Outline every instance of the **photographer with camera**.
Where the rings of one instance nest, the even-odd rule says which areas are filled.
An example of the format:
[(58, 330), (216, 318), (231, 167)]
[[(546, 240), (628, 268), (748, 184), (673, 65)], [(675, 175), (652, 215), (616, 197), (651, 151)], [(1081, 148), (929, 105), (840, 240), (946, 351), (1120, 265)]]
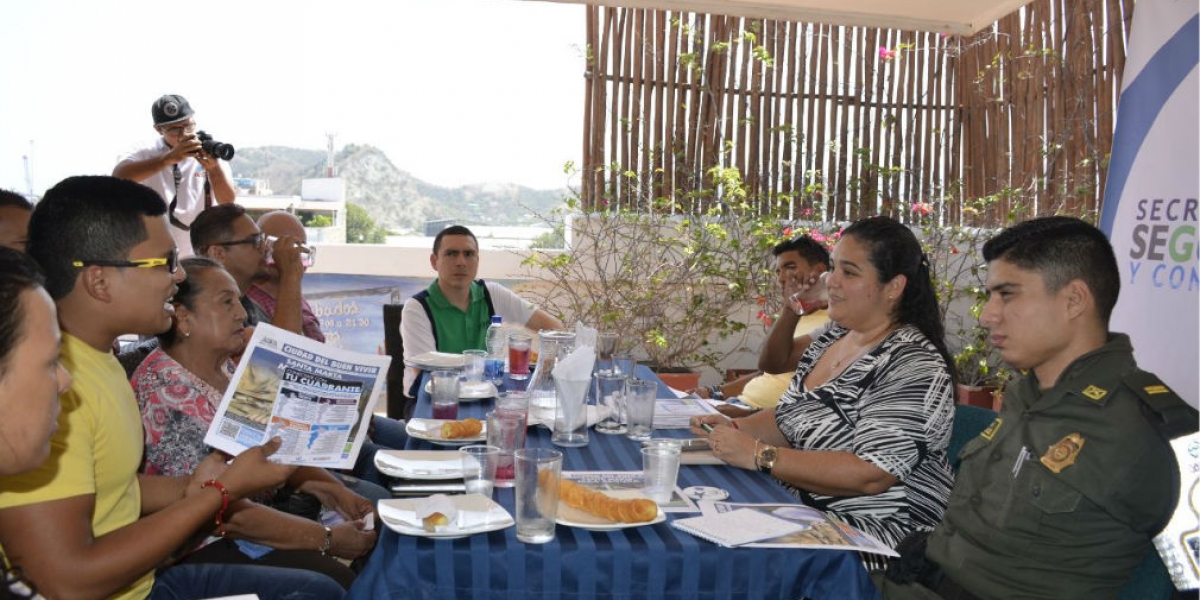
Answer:
[(189, 235), (190, 224), (200, 212), (211, 205), (234, 203), (236, 195), (226, 161), (233, 158), (235, 147), (215, 140), (203, 131), (197, 131), (193, 110), (183, 96), (169, 94), (161, 97), (152, 104), (154, 127), (161, 137), (149, 146), (136, 149), (124, 157), (112, 171), (114, 176), (139, 182), (155, 190), (167, 202), (171, 234), (182, 257), (194, 254)]

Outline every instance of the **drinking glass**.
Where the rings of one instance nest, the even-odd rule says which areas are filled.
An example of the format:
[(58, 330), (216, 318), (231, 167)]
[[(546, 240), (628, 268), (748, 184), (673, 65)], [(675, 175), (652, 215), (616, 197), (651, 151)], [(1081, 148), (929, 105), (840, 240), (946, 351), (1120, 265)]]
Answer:
[(482, 382), (483, 378), (484, 366), (487, 354), (485, 350), (469, 349), (462, 352), (464, 363), (462, 374), (463, 382), (469, 385), (476, 385)]
[(494, 485), (498, 487), (512, 487), (514, 483), (514, 452), (524, 447), (526, 433), (528, 397), (526, 393), (511, 391), (497, 397), (493, 411), (487, 413), (487, 444), (499, 448)]
[(462, 460), (462, 471), (466, 493), (479, 493), (489, 497), (492, 495), (500, 449), (490, 445), (469, 445), (459, 449)]
[(644, 482), (643, 493), (658, 504), (665, 504), (670, 501), (676, 486), (681, 454), (681, 444), (676, 440), (653, 439), (646, 442), (642, 449)]
[(600, 433), (611, 434), (622, 434), (626, 432), (625, 411), (626, 375), (614, 370), (603, 370), (596, 373), (595, 378), (595, 396), (597, 408), (603, 416), (595, 426), (595, 430)]
[(435, 370), (430, 375), (430, 390), (433, 418), (452, 420), (457, 418), (460, 380), (460, 375), (458, 371), (446, 370)]
[(530, 374), (530, 361), (532, 341), (532, 336), (522, 333), (513, 333), (508, 336), (509, 366), (509, 376), (513, 379), (527, 379)]
[(626, 408), (628, 423), (626, 434), (628, 438), (638, 441), (644, 441), (651, 437), (653, 430), (653, 422), (658, 385), (656, 381), (639, 379), (634, 378), (627, 381)]
[(617, 347), (618, 335), (616, 332), (598, 332), (596, 340), (596, 358), (598, 370), (610, 369), (612, 366), (612, 360)]
[(551, 439), (553, 445), (565, 447), (584, 447), (589, 443), (587, 416), (587, 394), (591, 382), (591, 378), (575, 380), (558, 377), (554, 379), (556, 394), (555, 416)]
[(558, 503), (558, 491), (562, 462), (562, 453), (556, 450), (544, 448), (525, 448), (515, 451), (516, 481), (516, 535), (518, 540), (527, 543), (546, 543), (554, 540)]
[(618, 352), (613, 355), (613, 369), (622, 374), (628, 378), (636, 377), (636, 361), (631, 354)]

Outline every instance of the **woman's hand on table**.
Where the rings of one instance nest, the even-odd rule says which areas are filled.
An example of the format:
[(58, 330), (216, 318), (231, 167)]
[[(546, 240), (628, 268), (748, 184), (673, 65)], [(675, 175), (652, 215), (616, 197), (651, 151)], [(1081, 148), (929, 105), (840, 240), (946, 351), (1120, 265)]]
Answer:
[(757, 440), (750, 434), (740, 431), (732, 420), (720, 415), (705, 415), (690, 418), (691, 432), (698, 436), (707, 438), (714, 456), (731, 465), (752, 470), (757, 469), (755, 458)]
[(756, 448), (759, 442), (753, 436), (734, 427), (717, 427), (707, 436), (714, 456), (731, 465), (751, 470), (757, 470), (756, 457)]
[(729, 426), (731, 421), (730, 419), (720, 415), (703, 415), (699, 416), (691, 417), (689, 421), (690, 430), (694, 435), (705, 438), (709, 436), (711, 431), (720, 426)]

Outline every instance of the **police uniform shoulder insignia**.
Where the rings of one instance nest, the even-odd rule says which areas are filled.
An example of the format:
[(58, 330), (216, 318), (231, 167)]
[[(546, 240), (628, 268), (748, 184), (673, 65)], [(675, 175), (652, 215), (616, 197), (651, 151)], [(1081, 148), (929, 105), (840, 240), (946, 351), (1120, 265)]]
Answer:
[(1094, 385), (1090, 385), (1082, 391), (1082, 394), (1092, 400), (1098, 402), (1108, 395), (1108, 391)]
[(1044, 455), (1040, 458), (1040, 462), (1053, 472), (1057, 474), (1067, 467), (1072, 466), (1086, 441), (1081, 434), (1076, 432), (1069, 434), (1050, 447)]
[(1181, 398), (1155, 375), (1139, 369), (1135, 369), (1122, 380), (1124, 384), (1148, 410), (1146, 416), (1151, 424), (1168, 438), (1172, 439), (1197, 431), (1198, 418), (1197, 411)]
[(988, 441), (992, 440), (1001, 427), (1003, 420), (1001, 417), (996, 417), (994, 421), (979, 435)]

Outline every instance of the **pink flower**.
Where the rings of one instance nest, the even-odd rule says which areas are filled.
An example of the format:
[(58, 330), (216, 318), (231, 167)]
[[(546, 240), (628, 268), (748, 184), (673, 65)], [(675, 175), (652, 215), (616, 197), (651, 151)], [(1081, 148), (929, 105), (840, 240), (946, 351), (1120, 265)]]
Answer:
[(898, 51), (889, 49), (885, 47), (881, 46), (879, 49), (879, 55), (880, 59), (885, 61), (893, 59), (898, 56)]
[(801, 211), (801, 215), (805, 217), (811, 216), (812, 214), (812, 209), (810, 208), (806, 208)]
[(785, 227), (782, 233), (782, 235), (786, 238), (790, 238), (792, 234), (792, 230), (793, 231), (791, 227)]
[(825, 241), (828, 239), (822, 233), (814, 231), (811, 235), (811, 238), (815, 241), (820, 243)]
[(933, 207), (929, 203), (925, 203), (914, 203), (912, 206), (912, 211), (919, 214), (921, 216), (927, 216), (932, 213)]

